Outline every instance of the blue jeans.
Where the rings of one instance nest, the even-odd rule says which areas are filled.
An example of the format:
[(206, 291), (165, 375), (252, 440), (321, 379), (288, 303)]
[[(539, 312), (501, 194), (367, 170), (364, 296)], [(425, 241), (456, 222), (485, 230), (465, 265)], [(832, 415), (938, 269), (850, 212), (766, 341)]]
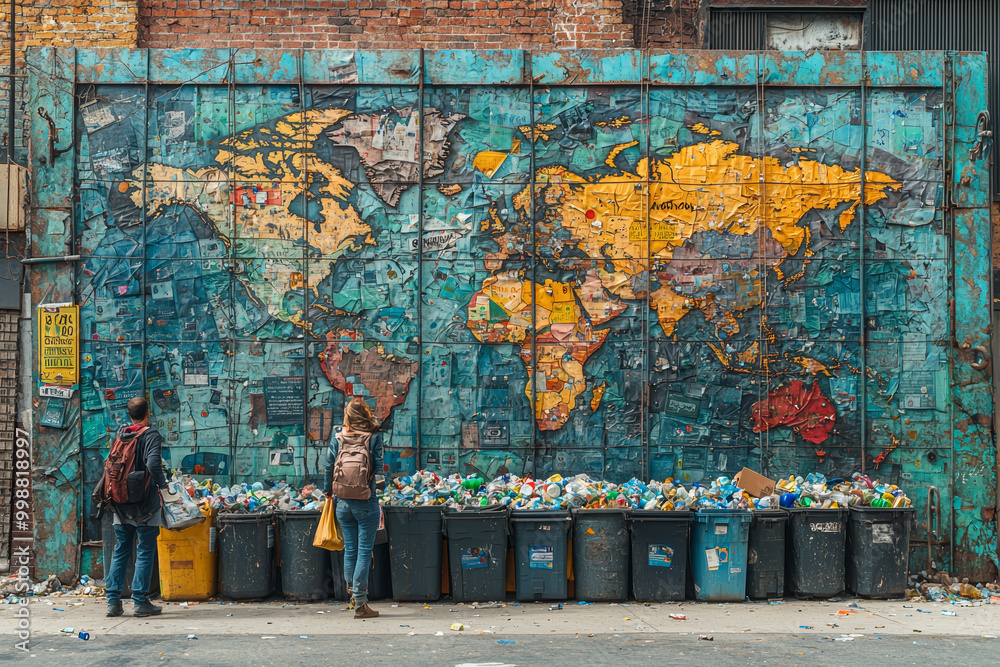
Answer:
[(136, 560), (131, 588), (133, 601), (137, 605), (146, 602), (151, 580), (154, 558), (157, 546), (157, 538), (161, 529), (157, 526), (139, 526), (123, 524), (114, 526), (116, 541), (110, 568), (106, 576), (106, 593), (108, 604), (119, 602), (127, 568), (131, 555), (133, 543), (137, 541)]
[(359, 500), (337, 499), (336, 517), (342, 528), (345, 543), (344, 554), (344, 576), (358, 607), (366, 603), (368, 599), (367, 593), (369, 574), (372, 562), (372, 552), (380, 520), (381, 511), (377, 497), (373, 496), (367, 500)]

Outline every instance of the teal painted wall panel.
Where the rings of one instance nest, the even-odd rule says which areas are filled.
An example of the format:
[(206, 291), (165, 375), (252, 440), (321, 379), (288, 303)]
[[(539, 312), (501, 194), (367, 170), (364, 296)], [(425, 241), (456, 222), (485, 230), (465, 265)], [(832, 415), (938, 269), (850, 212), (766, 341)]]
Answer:
[(363, 396), (385, 423), (387, 473), (578, 474), (623, 481), (633, 476), (703, 481), (751, 467), (774, 477), (817, 470), (832, 478), (862, 471), (910, 489), (922, 518), (929, 486), (960, 499), (942, 522), (953, 546), (933, 554), (944, 567), (985, 576), (995, 560), (995, 482), (988, 372), (971, 369), (978, 345), (988, 345), (986, 166), (971, 156), (984, 59), (974, 54), (656, 52), (242, 51), (37, 51), (37, 105), (50, 112), (66, 151), (53, 166), (41, 163), (50, 127), (39, 114), (32, 119), (38, 202), (32, 230), (36, 254), (82, 254), (80, 264), (48, 267), (55, 293), (81, 304), (83, 380), (70, 430), (39, 435), (49, 448), (38, 459), (64, 476), (38, 495), (42, 516), (73, 516), (56, 538), (48, 572), (75, 568), (75, 545), (98, 529), (84, 518), (109, 433), (125, 423), (126, 400), (147, 391), (170, 465), (228, 484), (259, 479), (318, 480), (330, 431), (348, 397)]

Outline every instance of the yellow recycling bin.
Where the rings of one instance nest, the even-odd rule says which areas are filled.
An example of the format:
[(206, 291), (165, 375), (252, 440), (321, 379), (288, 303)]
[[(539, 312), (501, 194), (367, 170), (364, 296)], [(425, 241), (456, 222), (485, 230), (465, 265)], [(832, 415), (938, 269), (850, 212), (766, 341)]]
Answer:
[(215, 523), (216, 510), (203, 503), (200, 508), (205, 520), (199, 524), (179, 531), (171, 531), (161, 527), (158, 539), (158, 555), (160, 566), (160, 576), (161, 596), (164, 601), (190, 601), (205, 600), (218, 594), (218, 581), (217, 552), (215, 542)]

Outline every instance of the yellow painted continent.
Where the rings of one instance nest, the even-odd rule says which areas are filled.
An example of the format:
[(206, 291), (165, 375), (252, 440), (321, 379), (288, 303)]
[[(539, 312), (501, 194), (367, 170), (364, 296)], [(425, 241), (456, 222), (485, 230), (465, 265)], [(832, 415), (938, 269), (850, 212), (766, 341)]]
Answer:
[[(795, 254), (807, 239), (808, 230), (800, 225), (802, 217), (811, 209), (832, 210), (846, 203), (853, 204), (839, 217), (842, 231), (852, 221), (860, 199), (861, 169), (849, 170), (804, 159), (786, 168), (774, 157), (758, 158), (736, 153), (739, 144), (719, 140), (684, 147), (664, 160), (654, 161), (647, 188), (648, 159), (640, 162), (635, 173), (618, 174), (589, 181), (560, 166), (540, 169), (537, 181), (547, 202), (558, 200), (561, 226), (570, 231), (579, 248), (595, 259), (606, 257), (669, 257), (670, 251), (698, 232), (724, 232), (747, 235), (765, 226), (788, 254)], [(901, 183), (878, 171), (866, 172), (866, 206), (885, 198), (887, 188), (897, 189)]]
[[(535, 385), (535, 418), (540, 430), (557, 430), (566, 423), (580, 396), (586, 390), (585, 362), (603, 345), (609, 330), (594, 330), (593, 326), (599, 326), (619, 315), (625, 308), (624, 304), (604, 293), (597, 276), (589, 273), (581, 286), (548, 280), (535, 286), (537, 336), (535, 343), (537, 368), (532, 367), (530, 340), (521, 347), (521, 356)], [(530, 398), (530, 383), (526, 390)]]
[[(227, 246), (235, 249), (236, 257), (265, 257), (274, 262), (271, 280), (266, 284), (247, 285), (251, 295), (267, 307), (269, 314), (285, 321), (296, 321), (298, 314), (285, 312), (281, 304), (283, 292), (301, 286), (302, 268), (290, 258), (303, 256), (305, 242), (322, 258), (336, 258), (348, 251), (360, 251), (360, 244), (375, 244), (370, 228), (348, 201), (354, 186), (337, 168), (319, 159), (312, 147), (325, 130), (353, 112), (339, 109), (312, 109), (287, 115), (277, 122), (273, 131), (267, 128), (250, 129), (223, 140), (214, 160), (221, 166), (198, 169), (182, 169), (152, 162), (146, 168), (146, 194), (147, 220), (161, 214), (167, 205), (182, 204), (198, 210)], [(316, 225), (291, 210), (298, 198), (318, 202), (324, 223)], [(309, 271), (307, 288), (315, 290), (327, 274), (323, 271)], [(143, 191), (136, 186), (129, 196), (138, 207), (143, 205)], [(132, 173), (132, 184), (142, 183), (143, 172), (141, 168)]]
[[(346, 201), (354, 185), (344, 178), (340, 170), (319, 159), (312, 148), (325, 129), (353, 113), (343, 109), (309, 109), (284, 116), (276, 124), (274, 133), (265, 128), (247, 130), (221, 142), (228, 150), (220, 150), (215, 159), (220, 165), (232, 165), (237, 187), (244, 184), (277, 189), (280, 193), (275, 204), (240, 206), (237, 201), (236, 234), (245, 238), (287, 240), (307, 238), (309, 245), (317, 249), (323, 258), (334, 258), (349, 250), (360, 250), (354, 238), (364, 237), (363, 243), (374, 245), (370, 228)], [(302, 196), (311, 199), (310, 187), (319, 183), (321, 212), (324, 222), (317, 231), (313, 226), (307, 230), (308, 221), (290, 210), (293, 201)]]
[[(838, 221), (842, 231), (852, 222), (860, 205), (861, 172), (806, 159), (787, 167), (774, 157), (759, 158), (737, 153), (738, 143), (719, 140), (686, 146), (662, 161), (641, 160), (634, 174), (627, 172), (590, 180), (561, 167), (546, 167), (536, 173), (536, 197), (552, 208), (562, 228), (569, 231), (574, 247), (613, 270), (604, 269), (601, 278), (608, 290), (624, 299), (642, 297), (630, 289), (631, 277), (642, 273), (651, 262), (669, 262), (674, 251), (699, 231), (751, 235), (764, 226), (788, 257), (802, 250), (811, 255), (809, 229), (800, 223), (809, 209), (832, 210), (848, 204)], [(650, 294), (650, 302), (668, 336), (689, 308), (683, 308), (685, 300), (668, 285)], [(867, 206), (887, 197), (886, 190), (899, 188), (901, 184), (882, 172), (867, 171), (864, 202)], [(531, 199), (522, 195), (514, 200), (515, 207), (526, 213)], [(755, 294), (748, 305), (760, 302), (761, 294)], [(779, 260), (772, 267), (782, 275)]]

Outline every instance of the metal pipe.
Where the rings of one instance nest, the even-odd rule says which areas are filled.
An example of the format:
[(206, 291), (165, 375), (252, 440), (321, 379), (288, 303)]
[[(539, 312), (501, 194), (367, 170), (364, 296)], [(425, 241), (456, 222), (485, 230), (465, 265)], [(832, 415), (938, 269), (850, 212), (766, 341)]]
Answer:
[[(424, 285), (423, 280), (423, 269), (424, 257), (423, 250), (424, 204), (424, 155), (425, 91), (424, 87), (425, 67), (425, 49), (419, 48), (418, 92), (417, 110), (418, 116), (418, 188), (416, 280), (417, 284), (416, 312), (417, 328), (417, 380), (416, 384), (417, 398), (417, 427), (413, 437), (415, 447), (416, 469), (422, 469), (422, 397), (424, 370), (423, 360), (424, 356), (422, 306)], [(409, 116), (412, 118), (412, 109)]]
[[(932, 549), (934, 544), (938, 543), (939, 537), (938, 530), (935, 526), (935, 521), (939, 528), (940, 522), (940, 494), (939, 489), (935, 486), (928, 487), (926, 505), (927, 543), (927, 569), (928, 573), (934, 568), (933, 553)], [(936, 497), (936, 502), (932, 501), (932, 497)]]
[(860, 175), (859, 179), (860, 185), (858, 218), (859, 236), (859, 291), (860, 295), (859, 340), (861, 369), (859, 391), (854, 392), (860, 403), (860, 419), (861, 431), (860, 435), (861, 465), (861, 473), (866, 475), (868, 434), (867, 413), (867, 379), (868, 367), (866, 327), (866, 286), (865, 273), (866, 269), (865, 258), (866, 243), (865, 239), (867, 210), (866, 205), (867, 135), (867, 115), (866, 74), (864, 70), (865, 53), (862, 53), (862, 75), (860, 84), (861, 148), (859, 171)]
[[(309, 428), (310, 414), (309, 397), (310, 385), (309, 362), (311, 357), (310, 350), (313, 346), (311, 332), (307, 332), (304, 327), (302, 344), (303, 404), (303, 443), (308, 443), (310, 433)], [(306, 100), (303, 80), (304, 58), (304, 49), (299, 49), (296, 57), (297, 85), (299, 99), (298, 106), (301, 131), (300, 137), (297, 141), (298, 149), (304, 151), (307, 137), (305, 119)], [(308, 222), (304, 226), (304, 243), (301, 268), (304, 277), (303, 310), (308, 320), (310, 294), (310, 280), (309, 227)], [(308, 152), (303, 161), (303, 191), (308, 192), (311, 187)], [(309, 479), (309, 457), (305, 454), (309, 444), (304, 444), (302, 452), (302, 470), (304, 479)], [(230, 439), (229, 448), (232, 461), (236, 461), (236, 447), (233, 439)], [(317, 458), (317, 477), (324, 464)], [(373, 471), (379, 475), (384, 475), (384, 471)], [(232, 57), (235, 61), (235, 52)]]
[(648, 420), (651, 403), (651, 328), (650, 324), (651, 300), (651, 285), (654, 274), (654, 263), (651, 249), (652, 223), (650, 212), (650, 202), (651, 194), (650, 175), (653, 162), (651, 152), (651, 85), (650, 80), (651, 58), (648, 48), (642, 56), (644, 63), (643, 78), (644, 82), (641, 87), (640, 110), (643, 100), (645, 101), (645, 145), (646, 175), (644, 184), (642, 213), (646, 232), (646, 277), (645, 304), (642, 327), (644, 343), (642, 408), (640, 414), (641, 425), (642, 464), (641, 468), (644, 479), (652, 479), (650, 446), (651, 434), (651, 419)]
[(538, 462), (537, 419), (536, 406), (537, 402), (535, 377), (538, 371), (537, 364), (537, 297), (537, 232), (535, 220), (536, 148), (535, 82), (533, 74), (533, 51), (525, 55), (527, 61), (529, 109), (530, 141), (529, 164), (530, 173), (529, 182), (529, 227), (531, 234), (531, 259), (530, 263), (531, 277), (531, 361), (527, 379), (529, 392), (529, 401), (531, 432), (530, 440), (532, 461), (531, 466), (531, 476), (536, 478)]
[(38, 257), (26, 258), (19, 261), (23, 265), (27, 265), (42, 264), (64, 262), (75, 262), (81, 260), (81, 255), (76, 254), (74, 255), (48, 257)]
[(16, 58), (16, 35), (15, 20), (16, 0), (10, 0), (9, 9), (9, 74), (11, 75), (8, 79), (8, 139), (7, 143), (8, 157), (8, 164), (15, 164), (15, 120), (14, 116), (15, 104), (15, 79), (14, 75)]

